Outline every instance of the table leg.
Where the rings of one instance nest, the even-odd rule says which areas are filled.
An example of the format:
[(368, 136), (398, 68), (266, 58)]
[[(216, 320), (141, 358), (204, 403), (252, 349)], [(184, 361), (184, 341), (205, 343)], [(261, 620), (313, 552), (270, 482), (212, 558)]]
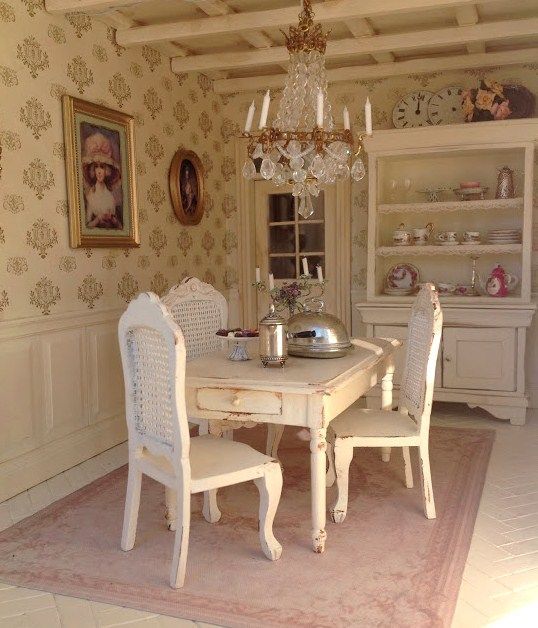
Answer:
[[(393, 383), (394, 365), (389, 363), (386, 374), (383, 377), (381, 383), (381, 409), (387, 411), (392, 411), (393, 395)], [(385, 462), (390, 462), (391, 448), (389, 447), (381, 447), (382, 459)]]
[(312, 519), (312, 536), (313, 548), (316, 553), (322, 553), (325, 547), (326, 533), (325, 529), (326, 521), (326, 431), (325, 428), (310, 429), (311, 473), (311, 497)]

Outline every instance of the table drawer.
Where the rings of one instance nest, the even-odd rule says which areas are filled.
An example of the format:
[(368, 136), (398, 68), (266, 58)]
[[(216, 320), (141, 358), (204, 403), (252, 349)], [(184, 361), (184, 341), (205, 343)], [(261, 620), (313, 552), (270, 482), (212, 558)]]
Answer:
[(211, 388), (203, 388), (197, 390), (196, 400), (198, 408), (202, 410), (209, 410), (227, 412), (233, 412), (249, 414), (257, 414), (280, 415), (282, 412), (282, 393), (263, 391), (257, 391)]

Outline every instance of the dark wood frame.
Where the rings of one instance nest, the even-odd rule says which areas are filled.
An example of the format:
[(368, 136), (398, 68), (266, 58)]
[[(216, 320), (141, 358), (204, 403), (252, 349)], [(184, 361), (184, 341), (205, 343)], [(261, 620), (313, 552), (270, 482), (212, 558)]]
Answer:
[[(202, 163), (197, 154), (192, 151), (183, 149), (179, 149), (175, 154), (172, 160), (169, 173), (169, 184), (172, 203), (175, 215), (182, 225), (195, 225), (200, 223), (204, 212), (204, 172)], [(194, 213), (188, 215), (184, 210), (181, 198), (180, 187), (180, 171), (183, 160), (189, 160), (194, 166), (196, 175), (198, 190), (198, 201)]]

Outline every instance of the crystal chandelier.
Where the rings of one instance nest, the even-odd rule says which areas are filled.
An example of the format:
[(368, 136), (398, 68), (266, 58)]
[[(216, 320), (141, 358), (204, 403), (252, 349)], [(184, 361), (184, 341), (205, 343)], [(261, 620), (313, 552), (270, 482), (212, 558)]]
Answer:
[[(248, 155), (242, 170), (243, 176), (248, 179), (256, 177), (255, 159), (261, 159), (260, 173), (265, 180), (270, 180), (277, 186), (290, 185), (300, 215), (307, 218), (314, 213), (312, 197), (317, 197), (323, 185), (334, 184), (336, 180), (350, 178), (359, 181), (365, 176), (365, 167), (361, 156), (363, 135), (359, 135), (357, 148), (355, 150), (347, 106), (343, 112), (343, 129), (336, 129), (327, 95), (327, 82), (324, 57), (328, 33), (323, 33), (321, 24), (314, 24), (310, 0), (303, 0), (298, 26), (291, 26), (288, 34), (284, 33), (290, 58), (287, 78), (276, 117), (272, 126), (266, 126), (270, 102), (269, 89), (264, 96), (258, 133), (251, 133), (255, 109), (254, 100), (250, 106), (243, 135), (249, 138)], [(371, 107), (368, 99), (365, 108), (367, 134), (371, 133)]]

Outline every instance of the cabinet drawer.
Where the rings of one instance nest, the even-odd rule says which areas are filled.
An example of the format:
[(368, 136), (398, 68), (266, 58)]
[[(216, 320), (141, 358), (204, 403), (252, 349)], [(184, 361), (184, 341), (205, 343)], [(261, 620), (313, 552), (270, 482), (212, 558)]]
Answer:
[(197, 389), (197, 407), (203, 410), (209, 410), (227, 412), (232, 412), (250, 414), (259, 414), (280, 415), (282, 412), (282, 394), (274, 392), (210, 388)]
[(516, 389), (516, 330), (512, 328), (445, 328), (443, 332), (443, 387), (448, 388), (494, 390), (512, 391)]
[[(402, 374), (405, 361), (406, 347), (406, 342), (408, 330), (407, 326), (399, 326), (377, 325), (374, 328), (374, 336), (381, 337), (394, 338), (401, 341), (402, 345), (395, 355), (395, 371), (393, 380), (394, 384), (399, 386), (401, 382)], [(441, 371), (441, 348), (440, 346), (437, 362), (435, 377), (435, 387), (441, 387), (442, 378)]]

